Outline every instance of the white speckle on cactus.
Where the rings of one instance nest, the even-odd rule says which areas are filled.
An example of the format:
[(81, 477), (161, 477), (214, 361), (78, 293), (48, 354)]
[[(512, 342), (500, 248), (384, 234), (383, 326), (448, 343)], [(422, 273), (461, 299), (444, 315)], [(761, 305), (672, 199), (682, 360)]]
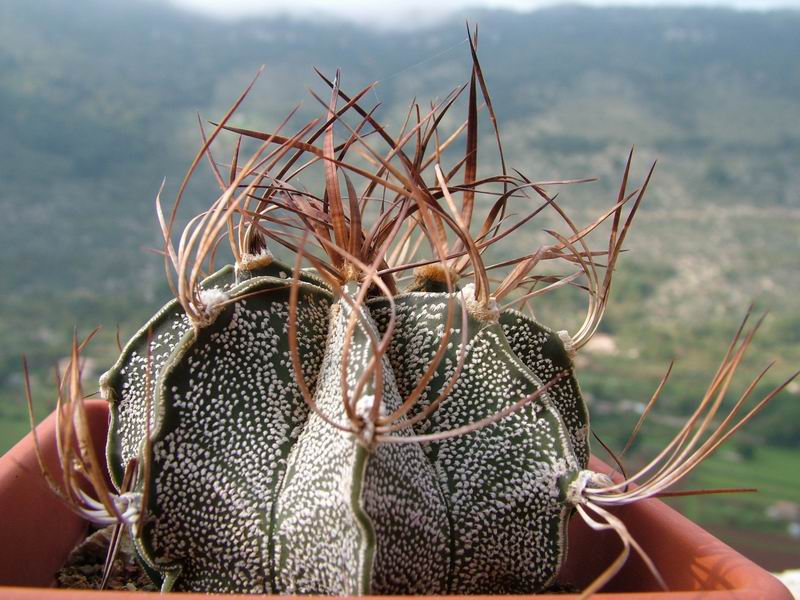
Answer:
[[(286, 325), (288, 318), (288, 291), (280, 279), (255, 278), (235, 289), (230, 296), (235, 300), (213, 326), (187, 333), (163, 371), (158, 392), (165, 410), (163, 425), (154, 437), (152, 479), (157, 501), (151, 508), (149, 541), (153, 554), (162, 568), (180, 561), (182, 570), (175, 589), (259, 593), (276, 592), (271, 579), (271, 513), (285, 468), (287, 454), (302, 430), (308, 410), (295, 382), (286, 341)], [(329, 300), (311, 295), (298, 310), (299, 342), (308, 384), (313, 388), (324, 344)], [(238, 300), (236, 295), (255, 290), (267, 280), (276, 282), (282, 296), (273, 291)]]
[[(448, 507), (452, 550), (447, 593), (527, 593), (538, 590), (552, 580), (563, 556), (562, 527), (569, 514), (560, 497), (560, 481), (581, 469), (572, 451), (569, 432), (546, 394), (522, 410), (476, 432), (421, 446), (434, 468)], [(454, 387), (436, 411), (415, 426), (416, 433), (439, 433), (482, 419), (538, 389), (543, 383), (521, 363), (509, 346), (500, 325), (471, 320), (463, 368)], [(448, 294), (410, 293), (396, 297), (396, 329), (388, 354), (401, 396), (407, 396), (428, 367), (440, 343), (448, 308)], [(426, 390), (426, 394), (409, 416), (417, 414), (438, 396), (455, 370), (460, 347), (461, 329), (455, 328), (449, 333), (453, 344)], [(382, 332), (388, 323), (390, 310), (385, 300), (374, 300), (368, 304)], [(458, 311), (453, 322), (461, 323)]]
[[(148, 415), (145, 407), (150, 403), (150, 429), (157, 428), (158, 409), (152, 395), (157, 385), (152, 375), (159, 374), (180, 339), (192, 327), (178, 302), (173, 300), (161, 308), (128, 342), (114, 366), (100, 377), (101, 395), (111, 403), (112, 415), (111, 428), (117, 441), (108, 447), (110, 454), (117, 454), (117, 458), (109, 461), (109, 465), (118, 465), (119, 471), (111, 470), (115, 484), (119, 487), (122, 468), (132, 459), (138, 457), (147, 427)], [(200, 285), (230, 290), (232, 269), (225, 266)], [(148, 381), (151, 387), (149, 400), (146, 388)], [(151, 377), (146, 376), (149, 370)]]
[[(561, 537), (568, 510), (561, 495), (561, 482), (582, 468), (571, 450), (572, 426), (565, 428), (555, 404), (546, 394), (523, 410), (491, 426), (467, 435), (430, 444), (366, 444), (337, 430), (308, 410), (297, 389), (286, 342), (289, 306), (269, 294), (233, 301), (214, 325), (195, 331), (182, 313), (160, 327), (154, 341), (175, 355), (158, 353), (159, 384), (161, 432), (153, 439), (153, 485), (158, 499), (150, 514), (149, 545), (161, 568), (180, 562), (183, 568), (176, 589), (240, 592), (303, 593), (504, 593), (533, 591), (551, 580), (562, 557)], [(523, 348), (545, 378), (561, 371), (544, 347), (552, 337), (529, 329), (525, 321), (505, 330), (496, 322), (470, 319), (464, 367), (456, 384), (436, 412), (395, 436), (442, 432), (479, 420), (539, 388), (543, 383), (521, 364), (516, 348)], [(413, 293), (397, 297), (397, 330), (384, 363), (381, 416), (395, 410), (418, 383), (444, 335), (448, 307), (456, 311), (447, 352), (410, 418), (434, 400), (453, 374), (461, 347), (461, 294)], [(341, 306), (328, 327), (329, 304), (306, 299), (298, 304), (298, 336), (305, 375), (320, 411), (339, 422), (346, 422), (341, 396), (342, 345), (349, 306)], [(378, 332), (388, 322), (389, 308), (373, 301), (354, 329), (347, 379), (351, 394), (372, 353), (364, 328), (375, 318)], [(356, 413), (367, 421), (377, 396), (369, 384), (356, 403)], [(553, 387), (554, 399), (575, 401), (576, 387)], [(144, 391), (127, 381), (126, 394)], [(376, 424), (368, 423), (370, 441)], [(474, 287), (466, 293), (474, 301)]]
[[(358, 471), (357, 452), (366, 452), (352, 436), (343, 435), (312, 412), (298, 442), (292, 450), (287, 477), (278, 500), (275, 561), (283, 565), (276, 581), (282, 593), (307, 593), (349, 595), (361, 593), (446, 593), (449, 557), (448, 524), (444, 503), (435, 471), (418, 444), (378, 444), (368, 455), (365, 470)], [(316, 405), (324, 414), (339, 421), (344, 421), (341, 388), (342, 348), (346, 328), (348, 307), (343, 306), (332, 318), (315, 397)], [(351, 343), (347, 381), (353, 388), (370, 356), (370, 346), (360, 320)], [(390, 365), (384, 357), (384, 380), (383, 397), (387, 412), (396, 409), (401, 403)], [(357, 513), (366, 516), (374, 533), (374, 558), (365, 553), (366, 533), (356, 519)], [(370, 570), (372, 576), (365, 591), (361, 575)], [(352, 496), (361, 487), (360, 499)], [(374, 389), (364, 393), (374, 396)]]
[(562, 340), (557, 333), (541, 325), (523, 313), (512, 309), (503, 310), (500, 321), (509, 344), (516, 355), (544, 382), (550, 381), (560, 373), (566, 371), (570, 373), (569, 377), (564, 377), (548, 390), (547, 394), (560, 414), (569, 432), (573, 449), (582, 468), (587, 467), (589, 455), (588, 433), (589, 429), (589, 416), (577, 382), (572, 374), (573, 366)]

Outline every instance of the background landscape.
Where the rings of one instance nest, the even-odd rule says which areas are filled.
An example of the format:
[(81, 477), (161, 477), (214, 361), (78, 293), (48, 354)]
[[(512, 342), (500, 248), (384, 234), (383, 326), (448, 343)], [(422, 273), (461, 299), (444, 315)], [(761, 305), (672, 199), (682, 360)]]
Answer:
[[(701, 396), (749, 303), (770, 312), (733, 393), (740, 391), (763, 365), (778, 360), (761, 389), (777, 384), (800, 366), (800, 103), (800, 11), (741, 12), (718, 9), (616, 9), (556, 8), (525, 14), (489, 11), (467, 15), (480, 25), (479, 49), (510, 163), (533, 179), (597, 177), (597, 182), (561, 190), (561, 201), (580, 224), (612, 204), (629, 148), (636, 144), (635, 181), (640, 181), (652, 161), (658, 159), (655, 179), (627, 244), (599, 340), (581, 356), (579, 378), (589, 402), (597, 434), (619, 451), (671, 359), (678, 361), (671, 381), (626, 463), (633, 465), (654, 453)], [(0, 231), (0, 452), (28, 431), (19, 355), (29, 357), (39, 416), (51, 410), (53, 367), (67, 354), (73, 327), (84, 333), (103, 325), (88, 368), (99, 374), (113, 361), (117, 324), (124, 340), (169, 297), (161, 258), (146, 249), (160, 246), (153, 199), (163, 177), (168, 177), (164, 198), (171, 198), (198, 145), (197, 111), (208, 119), (219, 118), (263, 63), (268, 67), (234, 123), (251, 128), (274, 128), (298, 100), (304, 100), (300, 116), (318, 114), (306, 86), (321, 88), (312, 67), (331, 73), (340, 66), (348, 91), (379, 80), (373, 95), (382, 121), (397, 130), (412, 96), (426, 104), (469, 78), (469, 56), (463, 15), (419, 30), (375, 31), (338, 22), (316, 23), (279, 19), (218, 21), (147, 2), (8, 0), (0, 3)], [(759, 494), (672, 501), (679, 509), (772, 570), (800, 566), (800, 384), (793, 384), (738, 436), (697, 471), (683, 487), (758, 486)], [(535, 306), (540, 319), (555, 328), (575, 330), (584, 309), (580, 298), (565, 291)], [(190, 204), (204, 207), (217, 189), (205, 172), (193, 187)], [(532, 250), (545, 219), (512, 243)]]

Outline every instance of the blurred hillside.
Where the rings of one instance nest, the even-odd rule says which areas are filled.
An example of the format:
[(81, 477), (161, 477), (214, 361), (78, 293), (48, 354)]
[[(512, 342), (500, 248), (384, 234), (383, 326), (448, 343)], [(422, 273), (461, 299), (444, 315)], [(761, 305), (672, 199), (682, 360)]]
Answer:
[[(775, 358), (780, 360), (761, 388), (777, 383), (800, 364), (800, 268), (800, 12), (741, 12), (714, 10), (563, 9), (521, 15), (501, 12), (480, 13), (480, 52), (510, 163), (534, 179), (598, 177), (597, 183), (562, 190), (562, 202), (581, 223), (612, 203), (627, 152), (636, 143), (636, 182), (656, 158), (656, 175), (621, 264), (600, 342), (582, 358), (580, 375), (600, 437), (619, 450), (670, 359), (678, 360), (672, 381), (630, 459), (633, 464), (652, 453), (702, 393), (749, 303), (771, 313), (745, 367), (749, 374)], [(101, 324), (106, 330), (92, 354), (100, 373), (111, 360), (117, 323), (124, 339), (169, 296), (160, 258), (144, 249), (160, 245), (153, 199), (163, 176), (167, 177), (166, 199), (171, 197), (198, 145), (197, 113), (217, 119), (262, 64), (268, 68), (235, 121), (245, 127), (273, 128), (299, 99), (305, 101), (298, 118), (318, 113), (305, 88), (318, 85), (312, 66), (329, 73), (341, 66), (348, 91), (379, 80), (373, 95), (382, 121), (398, 129), (409, 101), (441, 97), (469, 76), (469, 56), (463, 20), (413, 33), (372, 32), (341, 23), (322, 25), (281, 20), (220, 23), (146, 2), (7, 0), (0, 4), (0, 186), (2, 298), (0, 308), (0, 451), (26, 432), (19, 355), (29, 356), (41, 414), (45, 414), (52, 366), (66, 354), (73, 324), (83, 332)], [(770, 567), (797, 566), (800, 542), (788, 533), (793, 523), (800, 532), (800, 385), (794, 385), (688, 483), (688, 487), (757, 485), (763, 493), (735, 498), (690, 499), (681, 508)], [(541, 320), (555, 327), (574, 329), (584, 311), (581, 299), (566, 292), (536, 306)], [(189, 204), (204, 206), (214, 189), (206, 174), (193, 186)], [(511, 243), (532, 244), (533, 231)]]

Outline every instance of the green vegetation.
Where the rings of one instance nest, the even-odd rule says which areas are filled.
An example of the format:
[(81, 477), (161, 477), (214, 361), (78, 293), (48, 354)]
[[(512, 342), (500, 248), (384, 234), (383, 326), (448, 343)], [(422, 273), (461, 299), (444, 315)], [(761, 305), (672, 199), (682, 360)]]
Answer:
[[(703, 391), (749, 303), (771, 311), (735, 390), (768, 361), (780, 359), (764, 386), (778, 383), (800, 365), (799, 258), (800, 252), (800, 88), (800, 13), (572, 8), (543, 11), (523, 16), (498, 11), (480, 14), (480, 51), (510, 162), (533, 179), (598, 176), (599, 182), (559, 190), (562, 203), (580, 224), (612, 203), (628, 147), (637, 144), (637, 181), (653, 159), (660, 159), (654, 181), (626, 247), (602, 331), (613, 343), (612, 351), (586, 352), (578, 377), (591, 400), (596, 430), (615, 450), (621, 448), (638, 416), (630, 406), (647, 401), (671, 358), (677, 360), (673, 378), (629, 460), (635, 464), (662, 442), (675, 416), (686, 415)], [(2, 226), (0, 328), (0, 450), (6, 449), (27, 430), (19, 354), (29, 356), (40, 416), (46, 413), (53, 366), (68, 352), (72, 325), (84, 333), (99, 324), (105, 328), (92, 352), (95, 375), (112, 362), (118, 323), (124, 340), (169, 296), (160, 257), (145, 250), (160, 245), (152, 200), (164, 175), (170, 199), (198, 143), (196, 112), (216, 119), (263, 62), (268, 68), (235, 122), (238, 126), (271, 128), (302, 97), (308, 105), (297, 118), (316, 111), (303, 87), (314, 82), (313, 65), (329, 73), (340, 65), (347, 90), (379, 79), (374, 95), (383, 105), (378, 115), (396, 128), (406, 114), (395, 98), (439, 98), (467, 76), (469, 60), (462, 18), (435, 29), (404, 33), (367, 32), (345, 24), (318, 25), (281, 20), (220, 23), (143, 2), (11, 0), (0, 3), (0, 195)], [(796, 385), (758, 416), (734, 445), (712, 458), (687, 487), (756, 485), (763, 493), (737, 498), (692, 499), (677, 503), (692, 516), (712, 526), (785, 530), (785, 523), (767, 519), (764, 509), (780, 499), (800, 503), (796, 472), (800, 457), (800, 390)], [(580, 296), (565, 289), (536, 307), (546, 323), (574, 330), (584, 305)], [(213, 185), (207, 176), (190, 189), (197, 206), (206, 204)], [(527, 232), (517, 243), (531, 245), (546, 238)]]

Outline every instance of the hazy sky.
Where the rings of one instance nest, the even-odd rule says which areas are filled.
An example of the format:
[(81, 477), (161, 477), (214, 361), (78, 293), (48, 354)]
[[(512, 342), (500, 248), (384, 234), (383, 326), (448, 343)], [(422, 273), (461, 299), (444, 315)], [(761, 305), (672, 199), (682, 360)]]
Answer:
[[(266, 15), (285, 14), (308, 18), (334, 16), (363, 23), (384, 26), (398, 26), (433, 22), (455, 11), (478, 7), (499, 7), (523, 11), (566, 3), (562, 0), (408, 0), (401, 2), (383, 2), (377, 0), (170, 0), (175, 4), (218, 16), (237, 17), (252, 15)], [(633, 6), (713, 6), (743, 9), (800, 8), (800, 0), (576, 0), (572, 0), (571, 4)]]

